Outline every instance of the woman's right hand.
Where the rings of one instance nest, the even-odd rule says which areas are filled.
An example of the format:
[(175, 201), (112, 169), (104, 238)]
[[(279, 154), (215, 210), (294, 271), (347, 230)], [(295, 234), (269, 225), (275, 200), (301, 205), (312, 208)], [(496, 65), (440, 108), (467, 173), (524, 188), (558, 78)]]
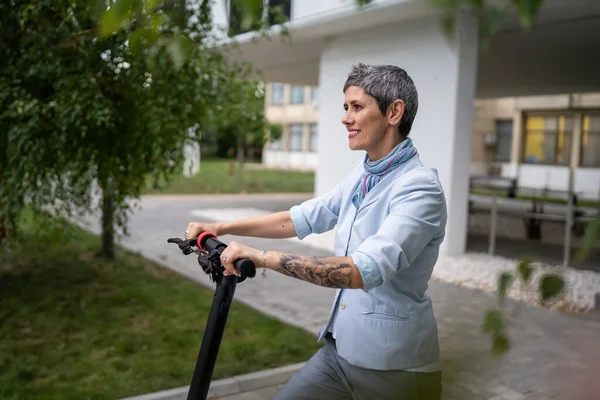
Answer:
[(221, 234), (220, 229), (220, 223), (211, 223), (193, 222), (189, 222), (186, 231), (187, 233), (185, 238), (186, 240), (198, 237), (202, 232), (209, 232), (213, 233), (217, 237)]

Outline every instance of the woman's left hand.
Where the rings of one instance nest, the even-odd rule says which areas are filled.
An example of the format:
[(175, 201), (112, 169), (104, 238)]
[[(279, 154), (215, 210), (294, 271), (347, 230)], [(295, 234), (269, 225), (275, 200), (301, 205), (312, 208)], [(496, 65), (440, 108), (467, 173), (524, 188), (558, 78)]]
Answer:
[(255, 264), (256, 268), (260, 268), (263, 265), (259, 262), (261, 251), (244, 245), (234, 241), (231, 241), (221, 255), (221, 262), (224, 268), (224, 275), (228, 276), (231, 275), (240, 275), (239, 271), (234, 267), (234, 262), (239, 259), (250, 259)]

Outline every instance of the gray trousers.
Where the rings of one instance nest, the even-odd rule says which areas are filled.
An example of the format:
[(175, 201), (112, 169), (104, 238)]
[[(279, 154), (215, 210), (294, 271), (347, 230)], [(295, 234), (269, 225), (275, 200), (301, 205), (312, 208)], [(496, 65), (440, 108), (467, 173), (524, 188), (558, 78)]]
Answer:
[(426, 373), (397, 370), (383, 371), (360, 368), (350, 364), (338, 355), (335, 345), (335, 340), (327, 334), (326, 343), (288, 382), (272, 400), (411, 400), (441, 400), (441, 372)]

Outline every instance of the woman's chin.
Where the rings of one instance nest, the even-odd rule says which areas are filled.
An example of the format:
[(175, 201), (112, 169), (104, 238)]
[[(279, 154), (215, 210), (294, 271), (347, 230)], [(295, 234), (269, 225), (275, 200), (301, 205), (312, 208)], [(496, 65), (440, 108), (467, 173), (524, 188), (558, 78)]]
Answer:
[(358, 150), (362, 150), (362, 148), (359, 143), (354, 142), (353, 140), (349, 140), (349, 146), (350, 150), (356, 151)]

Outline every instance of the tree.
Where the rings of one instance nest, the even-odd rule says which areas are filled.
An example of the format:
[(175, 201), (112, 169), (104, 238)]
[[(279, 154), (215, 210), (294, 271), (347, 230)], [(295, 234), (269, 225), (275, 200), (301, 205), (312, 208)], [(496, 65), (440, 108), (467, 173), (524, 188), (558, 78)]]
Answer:
[[(0, 5), (1, 38), (0, 113), (0, 168), (3, 174), (0, 189), (0, 220), (7, 220), (10, 232), (14, 233), (14, 217), (25, 204), (37, 209), (52, 206), (55, 211), (69, 215), (92, 210), (98, 199), (102, 213), (102, 255), (113, 258), (115, 227), (120, 227), (127, 233), (126, 221), (134, 199), (139, 197), (148, 177), (168, 179), (181, 162), (185, 141), (199, 141), (202, 133), (210, 124), (211, 115), (229, 116), (229, 99), (244, 96), (252, 85), (243, 80), (253, 78), (249, 66), (229, 60), (225, 49), (217, 46), (211, 19), (210, 0), (186, 8), (186, 2), (131, 1), (113, 3), (108, 13), (93, 1), (75, 2), (64, 0), (13, 0)], [(112, 30), (110, 22), (122, 11), (137, 11), (128, 24)], [(237, 117), (240, 124), (263, 119), (252, 109)], [(245, 77), (231, 82), (231, 76)], [(92, 186), (97, 186), (100, 190), (92, 193)]]

